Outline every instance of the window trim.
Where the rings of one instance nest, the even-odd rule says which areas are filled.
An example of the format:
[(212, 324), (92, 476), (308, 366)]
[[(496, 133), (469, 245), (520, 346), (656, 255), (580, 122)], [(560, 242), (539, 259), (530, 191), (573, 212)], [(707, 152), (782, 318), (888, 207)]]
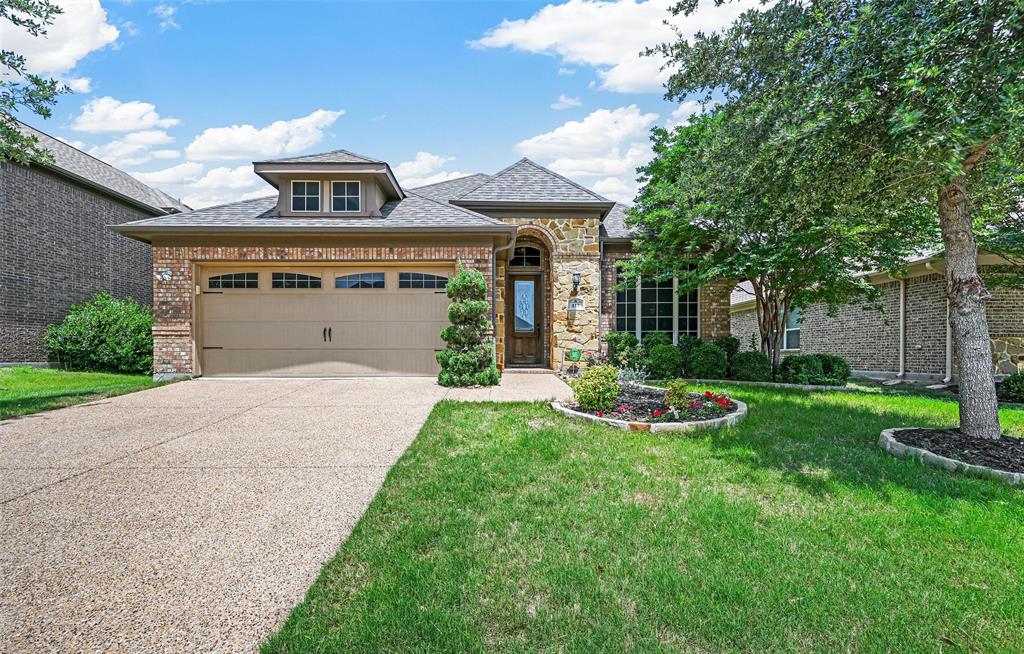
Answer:
[[(330, 191), (329, 195), (330, 203), (328, 213), (362, 213), (362, 186), (360, 180), (330, 180)], [(334, 210), (334, 198), (335, 200), (334, 188), (336, 184), (346, 184), (348, 183), (355, 183), (357, 186), (357, 192), (356, 197), (359, 207), (354, 210), (346, 210), (348, 209), (338, 210)], [(344, 195), (338, 197), (347, 198), (354, 196)]]
[[(227, 272), (216, 274), (208, 275), (206, 281), (206, 290), (214, 290), (218, 291), (229, 290), (251, 290), (260, 288), (260, 271), (244, 270), (243, 271)], [(225, 278), (231, 278), (232, 286), (213, 286), (212, 284), (215, 279), (221, 284)], [(239, 286), (233, 285), (237, 275), (243, 276), (242, 280), (246, 285)], [(249, 281), (255, 281), (255, 286), (250, 286), (247, 285)], [(249, 275), (255, 275), (255, 280), (248, 279)]]
[(796, 312), (796, 327), (789, 327), (788, 324), (784, 327), (783, 340), (781, 351), (795, 352), (800, 351), (800, 347), (789, 347), (790, 332), (797, 332), (798, 338), (801, 330), (802, 312), (799, 308), (795, 307), (790, 309), (790, 317)]
[[(671, 333), (673, 345), (678, 345), (680, 333), (679, 326), (680, 317), (679, 312), (679, 304), (680, 300), (678, 278), (673, 275), (672, 280), (673, 301), (672, 306), (672, 329)], [(643, 303), (641, 299), (642, 278), (638, 277), (635, 284), (635, 322), (633, 332), (638, 341), (642, 340), (641, 317), (641, 307)], [(698, 286), (696, 303), (697, 331), (696, 337), (700, 339), (702, 335), (701, 314), (701, 301), (702, 289)], [(618, 302), (616, 298), (616, 310), (614, 318), (618, 320)]]
[[(322, 275), (316, 275), (304, 272), (297, 272), (288, 270), (280, 271), (271, 271), (271, 290), (302, 291), (315, 290), (322, 290), (323, 286), (322, 279)], [(307, 286), (276, 286), (275, 276), (280, 275), (284, 276), (289, 274), (298, 276), (302, 278), (301, 280), (297, 278), (293, 281), (302, 281), (307, 283)], [(317, 285), (313, 286), (309, 285), (314, 279)], [(284, 284), (287, 280), (282, 278), (280, 283)]]
[[(513, 249), (512, 254), (509, 258), (507, 267), (521, 269), (536, 269), (543, 266), (543, 250), (539, 247), (528, 244), (526, 245), (518, 245)], [(524, 250), (523, 258), (535, 256), (524, 251), (529, 250), (536, 250), (537, 264), (514, 264), (513, 262), (517, 256), (515, 251), (521, 248)]]
[[(322, 181), (318, 179), (294, 179), (290, 181), (290, 206), (291, 212), (298, 213), (321, 213), (323, 208), (323, 190)], [(315, 210), (301, 209), (295, 209), (295, 200), (296, 196), (294, 190), (294, 183), (316, 183), (318, 192), (317, 196), (319, 208)], [(309, 195), (305, 193), (297, 197), (309, 198), (315, 196)]]
[[(331, 287), (335, 290), (346, 291), (383, 290), (388, 288), (386, 272), (378, 270), (339, 274), (334, 274), (333, 283)], [(372, 286), (376, 281), (371, 281), (371, 286), (350, 286), (338, 287), (338, 280), (346, 278), (357, 277), (361, 275), (381, 275), (382, 286)]]
[[(401, 271), (398, 272), (398, 284), (397, 288), (403, 290), (429, 290), (434, 291), (439, 289), (445, 290), (450, 280), (450, 275), (446, 275), (409, 270)], [(420, 281), (424, 284), (419, 287), (410, 285), (415, 281)], [(415, 280), (410, 277), (417, 274), (422, 275), (421, 280)], [(444, 283), (443, 287), (437, 285), (442, 279)], [(425, 286), (426, 281), (431, 281), (431, 286)], [(409, 277), (403, 280), (403, 275), (408, 275)], [(409, 285), (402, 285), (404, 283)]]

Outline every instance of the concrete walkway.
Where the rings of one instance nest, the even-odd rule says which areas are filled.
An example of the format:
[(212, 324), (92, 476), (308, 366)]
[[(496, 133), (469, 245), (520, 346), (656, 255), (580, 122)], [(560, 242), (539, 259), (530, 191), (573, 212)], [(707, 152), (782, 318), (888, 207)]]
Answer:
[(413, 440), (436, 402), (445, 398), (482, 401), (537, 400), (568, 397), (570, 390), (553, 375), (507, 374), (499, 388), (446, 390), (429, 379), (294, 380), (195, 380), (0, 423), (0, 652), (250, 652), (281, 623), (358, 520), (394, 463)]

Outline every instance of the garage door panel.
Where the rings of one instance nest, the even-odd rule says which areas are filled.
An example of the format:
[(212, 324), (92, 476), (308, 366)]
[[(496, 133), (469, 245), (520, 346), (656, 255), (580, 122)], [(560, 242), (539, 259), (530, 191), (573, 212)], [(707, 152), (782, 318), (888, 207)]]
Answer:
[[(225, 321), (221, 322), (204, 322), (202, 342), (210, 346), (232, 349), (343, 349), (361, 348), (382, 349), (394, 348), (411, 349), (440, 349), (445, 345), (438, 334), (448, 323), (444, 321), (382, 321), (346, 322), (342, 321), (298, 322), (270, 322), (256, 321), (236, 322)], [(330, 341), (325, 340), (323, 330), (330, 326)]]
[(222, 376), (266, 376), (299, 377), (322, 376), (328, 377), (361, 376), (431, 376), (437, 373), (437, 365), (434, 352), (422, 350), (365, 350), (332, 350), (288, 349), (267, 350), (233, 349), (229, 350), (205, 350), (206, 367)]
[(447, 320), (447, 296), (430, 292), (410, 293), (343, 291), (328, 292), (291, 295), (272, 293), (255, 293), (207, 294), (203, 295), (204, 321), (283, 321), (298, 320), (327, 322), (336, 321), (390, 321)]

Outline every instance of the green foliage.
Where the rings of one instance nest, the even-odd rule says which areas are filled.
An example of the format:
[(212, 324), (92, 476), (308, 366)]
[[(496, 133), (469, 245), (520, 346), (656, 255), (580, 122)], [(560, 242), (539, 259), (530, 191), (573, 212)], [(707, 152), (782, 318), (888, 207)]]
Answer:
[(792, 355), (784, 358), (779, 369), (779, 381), (786, 383), (809, 385), (825, 383), (821, 360), (813, 355)]
[(671, 379), (681, 375), (683, 368), (683, 356), (679, 349), (670, 344), (658, 344), (653, 347), (645, 360), (645, 365), (651, 378), (661, 380)]
[(823, 378), (823, 383), (833, 385), (845, 385), (849, 379), (851, 374), (851, 369), (849, 363), (842, 357), (835, 355), (822, 353), (813, 355), (821, 363)]
[(437, 382), (445, 387), (483, 386), (496, 385), (500, 380), (500, 374), (492, 359), (492, 341), (487, 335), (490, 325), (488, 317), (490, 306), (487, 300), (487, 283), (481, 272), (476, 270), (463, 268), (449, 280), (446, 288), (447, 296), (453, 300), (448, 309), (448, 316), (452, 325), (442, 328), (440, 336), (447, 344), (446, 349), (436, 354), (436, 358), (441, 367)]
[(772, 375), (772, 367), (769, 358), (760, 351), (743, 351), (736, 354), (732, 361), (732, 378), (741, 381), (771, 381)]
[(576, 400), (581, 407), (591, 410), (607, 410), (613, 407), (621, 388), (618, 378), (618, 371), (615, 367), (608, 365), (588, 367), (572, 385)]
[(728, 361), (727, 376), (732, 377), (732, 364), (735, 354), (739, 351), (740, 347), (739, 339), (731, 336), (725, 336), (714, 339), (712, 342), (720, 347), (726, 352)]
[(1013, 402), (1024, 403), (1024, 372), (1017, 372), (1006, 378), (1002, 383), (1002, 389), (1004, 394)]
[(680, 334), (678, 338), (678, 347), (683, 355), (684, 367), (688, 364), (689, 359), (695, 349), (704, 343), (700, 338), (689, 334)]
[(612, 332), (606, 335), (609, 351), (608, 359), (611, 363), (621, 369), (636, 369), (642, 366), (643, 352), (636, 336), (630, 332)]
[(702, 343), (693, 350), (686, 364), (686, 371), (689, 377), (700, 379), (725, 379), (728, 366), (728, 358), (725, 350), (712, 343)]
[(50, 358), (71, 369), (105, 371), (140, 374), (151, 372), (153, 363), (152, 312), (149, 306), (142, 305), (130, 298), (121, 300), (101, 292), (83, 304), (74, 305), (61, 323), (49, 327), (43, 340)]
[(688, 389), (688, 385), (686, 381), (682, 379), (675, 379), (667, 385), (664, 400), (665, 404), (672, 407), (679, 407), (685, 405), (689, 400)]
[[(23, 164), (34, 162), (49, 163), (53, 155), (38, 146), (38, 138), (22, 134), (13, 115), (21, 110), (27, 110), (44, 118), (51, 117), (51, 108), (56, 102), (59, 95), (70, 90), (56, 79), (45, 78), (29, 72), (28, 63), (24, 55), (8, 49), (0, 49), (0, 162), (8, 160)], [(48, 28), (63, 11), (58, 4), (49, 0), (0, 0), (0, 30), (14, 32), (4, 21), (34, 37), (45, 38)]]
[(670, 335), (664, 332), (651, 332), (643, 336), (641, 343), (644, 357), (648, 357), (653, 349), (658, 346), (672, 344), (672, 339)]

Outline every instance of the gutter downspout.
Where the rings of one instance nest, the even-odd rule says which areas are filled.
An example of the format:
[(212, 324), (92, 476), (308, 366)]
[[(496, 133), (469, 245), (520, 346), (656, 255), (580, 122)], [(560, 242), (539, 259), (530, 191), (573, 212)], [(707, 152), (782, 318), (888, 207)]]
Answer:
[(950, 305), (950, 301), (947, 296), (946, 305), (946, 340), (945, 363), (945, 376), (942, 380), (944, 384), (949, 384), (952, 380), (952, 357), (953, 353), (951, 324), (949, 319)]
[(598, 280), (598, 303), (597, 307), (598, 313), (597, 319), (598, 333), (598, 350), (596, 354), (599, 359), (602, 354), (603, 314), (603, 277), (602, 264), (604, 260), (604, 242), (599, 238)]
[(899, 367), (897, 379), (903, 380), (905, 376), (906, 346), (906, 294), (905, 279), (900, 277), (899, 283)]
[(496, 354), (497, 330), (497, 310), (496, 306), (497, 286), (497, 256), (499, 252), (505, 252), (515, 247), (517, 235), (513, 233), (508, 243), (504, 246), (492, 249), (492, 351), (492, 362), (496, 364), (497, 360)]

